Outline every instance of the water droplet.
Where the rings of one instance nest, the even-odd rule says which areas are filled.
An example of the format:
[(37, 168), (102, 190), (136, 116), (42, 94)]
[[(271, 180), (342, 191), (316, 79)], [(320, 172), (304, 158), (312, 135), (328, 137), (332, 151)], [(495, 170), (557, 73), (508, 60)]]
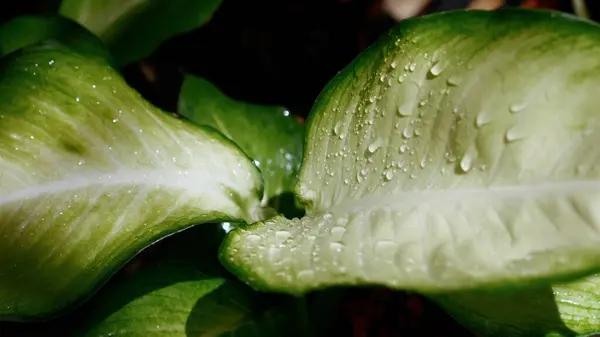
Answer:
[(80, 98), (78, 97), (75, 98), (76, 102), (80, 102)]
[(113, 118), (112, 121), (114, 123), (116, 123), (120, 120), (117, 118)]
[(404, 128), (403, 133), (402, 131), (402, 136), (407, 139), (409, 139), (413, 137), (414, 133), (412, 129), (408, 128)]
[(452, 111), (452, 113), (456, 115), (457, 114), (459, 114), (459, 109), (458, 107), (454, 107)]
[(340, 241), (345, 233), (346, 229), (343, 227), (339, 226), (335, 226), (331, 228), (331, 230), (332, 240), (336, 241)]
[(460, 163), (460, 167), (463, 172), (467, 172), (471, 169), (472, 165), (472, 157), (468, 155), (465, 155), (462, 159)]
[(398, 82), (401, 83), (403, 83), (405, 78), (404, 75), (400, 75), (398, 78)]
[(382, 143), (382, 142), (381, 138), (377, 138), (373, 143), (369, 144), (368, 148), (367, 149), (370, 153), (374, 153), (381, 147)]
[(315, 275), (314, 271), (310, 270), (301, 270), (297, 275), (298, 280), (301, 282), (309, 282), (313, 280)]
[(458, 77), (452, 77), (452, 76), (447, 79), (447, 84), (450, 86), (458, 86), (460, 83), (460, 81)]
[(443, 71), (445, 68), (444, 63), (443, 65), (440, 61), (436, 61), (430, 69), (430, 74), (435, 77), (439, 76)]
[(406, 117), (412, 115), (412, 108), (411, 110), (410, 104), (406, 103), (404, 104), (398, 108), (397, 112), (400, 117)]
[(333, 131), (335, 135), (340, 135), (342, 131), (343, 124), (342, 121), (338, 121), (335, 125), (333, 129)]
[(333, 251), (338, 253), (343, 251), (344, 247), (344, 245), (338, 242), (331, 242), (330, 245), (330, 249)]
[(388, 181), (392, 180), (394, 176), (394, 172), (390, 169), (389, 169), (384, 172), (384, 178), (387, 182)]
[(509, 106), (509, 111), (512, 113), (516, 113), (520, 112), (526, 108), (527, 104), (526, 102), (517, 102), (519, 103), (515, 103)]
[(363, 168), (364, 169), (361, 169), (359, 173), (361, 173), (359, 174), (363, 176), (363, 177), (367, 175), (368, 173), (367, 169)]
[(275, 234), (275, 236), (278, 240), (283, 241), (287, 239), (287, 238), (291, 236), (290, 232), (286, 231), (277, 231)]
[(376, 255), (386, 258), (387, 257), (393, 257), (395, 253), (396, 249), (396, 245), (393, 241), (387, 240), (383, 240), (375, 243), (374, 251)]
[(491, 120), (491, 115), (484, 112), (478, 114), (475, 121), (477, 127), (481, 127), (486, 124), (488, 124)]
[(416, 69), (416, 65), (417, 67), (416, 63), (411, 63), (409, 66), (408, 70), (411, 72), (414, 72)]
[(257, 243), (261, 241), (261, 237), (257, 235), (253, 234), (251, 234), (246, 237), (246, 241), (250, 242), (251, 243)]
[(397, 65), (397, 63), (398, 62), (394, 61), (391, 63), (391, 68), (396, 69)]
[(282, 259), (281, 249), (276, 247), (270, 247), (268, 251), (268, 258), (273, 262), (277, 262)]
[(524, 138), (524, 134), (521, 132), (520, 132), (518, 127), (517, 126), (513, 126), (513, 127), (507, 130), (505, 136), (506, 141), (509, 142), (517, 141), (518, 140)]

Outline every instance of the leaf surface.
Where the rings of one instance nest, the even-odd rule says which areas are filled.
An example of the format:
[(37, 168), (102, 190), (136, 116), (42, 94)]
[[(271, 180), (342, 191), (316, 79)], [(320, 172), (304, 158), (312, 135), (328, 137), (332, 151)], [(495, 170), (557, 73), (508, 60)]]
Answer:
[(10, 54), (0, 66), (0, 255), (0, 316), (4, 319), (23, 319), (52, 316), (84, 300), (128, 259), (152, 242), (196, 223), (223, 221), (258, 221), (261, 217), (262, 180), (258, 170), (238, 147), (214, 130), (196, 126), (158, 110), (141, 98), (102, 57), (80, 54), (56, 41), (51, 41)]
[(491, 11), (454, 11), (404, 21), (362, 54), (326, 86), (311, 112), (305, 150), (296, 193), (306, 203), (307, 217), (291, 220), (279, 217), (230, 232), (223, 247), (220, 259), (235, 273), (257, 288), (294, 293), (302, 293), (327, 286), (370, 284), (428, 292), (501, 287), (515, 287), (568, 279), (590, 273), (600, 267), (600, 154), (596, 145), (600, 139), (600, 99), (593, 91), (600, 83), (600, 27), (595, 24), (552, 12), (520, 10)]

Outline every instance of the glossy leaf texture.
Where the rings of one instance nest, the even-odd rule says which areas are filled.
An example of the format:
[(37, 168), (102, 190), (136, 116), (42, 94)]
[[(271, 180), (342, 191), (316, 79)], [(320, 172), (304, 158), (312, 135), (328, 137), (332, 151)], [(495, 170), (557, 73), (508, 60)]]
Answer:
[(291, 193), (294, 189), (302, 155), (302, 146), (304, 134), (304, 129), (284, 107), (257, 105), (233, 100), (226, 96), (215, 86), (202, 78), (187, 76), (182, 87), (178, 107), (178, 112), (195, 123), (212, 127), (224, 134), (238, 145), (253, 159), (256, 166), (262, 171), (265, 182), (265, 196), (270, 199), (284, 193)]
[(50, 41), (15, 52), (3, 60), (0, 66), (0, 272), (0, 316), (4, 319), (26, 319), (52, 316), (84, 300), (128, 259), (152, 242), (196, 223), (227, 220), (254, 222), (261, 218), (262, 179), (258, 170), (238, 147), (216, 131), (196, 126), (156, 109), (129, 87), (120, 76), (102, 57), (82, 54), (56, 41)]
[(163, 42), (173, 36), (184, 33), (200, 26), (207, 22), (220, 4), (222, 0), (204, 0), (200, 1), (190, 0), (160, 0), (156, 1), (144, 0), (63, 0), (60, 9), (61, 14), (78, 22), (102, 39), (109, 46), (112, 53), (120, 64), (127, 64), (149, 55)]
[(102, 43), (91, 33), (77, 23), (67, 18), (54, 14), (46, 14), (44, 15), (32, 15), (16, 17), (0, 26), (0, 56), (4, 56), (21, 48), (41, 42), (45, 40), (56, 40), (77, 50), (79, 53), (93, 55), (101, 55), (107, 60), (112, 62), (112, 58), (106, 50)]
[(403, 21), (362, 54), (328, 84), (316, 102), (308, 122), (307, 141), (296, 194), (307, 204), (307, 216), (301, 219), (276, 218), (232, 231), (223, 246), (221, 259), (232, 271), (257, 288), (294, 293), (302, 293), (327, 286), (369, 284), (429, 293), (482, 288), (520, 287), (583, 276), (600, 268), (600, 156), (596, 145), (600, 139), (600, 97), (593, 92), (600, 83), (600, 28), (596, 24), (553, 12), (511, 9), (496, 11), (460, 11), (441, 13)]
[(103, 291), (95, 302), (92, 317), (87, 323), (92, 327), (77, 336), (89, 337), (112, 336), (167, 336), (171, 337), (204, 336), (236, 336), (240, 337), (277, 336), (301, 336), (302, 327), (293, 329), (297, 321), (296, 312), (281, 310), (286, 307), (278, 306), (269, 307), (269, 303), (242, 283), (216, 275), (203, 273), (201, 269), (190, 263), (171, 261), (144, 268), (131, 278), (109, 287)]
[(560, 337), (589, 336), (600, 334), (600, 278), (597, 274), (586, 278), (569, 283), (550, 286), (539, 289), (513, 293), (470, 293), (441, 295), (434, 298), (438, 303), (458, 321), (475, 332), (487, 337), (502, 337), (506, 336), (523, 337), (537, 336)]

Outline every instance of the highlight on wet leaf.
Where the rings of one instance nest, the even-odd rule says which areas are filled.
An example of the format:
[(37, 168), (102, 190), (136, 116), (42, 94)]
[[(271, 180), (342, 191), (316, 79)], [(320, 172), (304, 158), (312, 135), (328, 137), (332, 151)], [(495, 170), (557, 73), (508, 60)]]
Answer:
[(49, 41), (14, 52), (2, 60), (0, 71), (0, 228), (0, 318), (11, 320), (45, 318), (58, 314), (85, 300), (126, 261), (143, 248), (161, 238), (197, 223), (225, 221), (243, 221), (251, 223), (261, 219), (262, 180), (259, 172), (248, 157), (233, 143), (214, 130), (194, 125), (155, 108), (129, 87), (103, 57), (80, 53), (57, 41)]
[(84, 26), (99, 37), (108, 45), (112, 53), (120, 64), (124, 65), (140, 59), (149, 55), (163, 42), (169, 38), (189, 31), (201, 26), (209, 20), (220, 5), (221, 0), (204, 0), (200, 1), (192, 0), (160, 0), (156, 1), (144, 0), (62, 0), (60, 10), (61, 14), (74, 20)]
[(541, 336), (566, 337), (579, 336), (595, 336), (600, 330), (600, 277), (596, 274), (583, 279), (568, 283), (549, 286), (538, 289), (509, 293), (502, 292), (445, 294), (434, 297), (435, 301), (459, 322), (473, 331), (487, 337), (502, 337), (507, 336), (518, 337)]
[(302, 145), (304, 138), (304, 128), (295, 119), (288, 110), (282, 107), (258, 105), (234, 100), (226, 96), (215, 86), (202, 78), (187, 76), (184, 81), (181, 90), (178, 107), (179, 113), (195, 123), (212, 127), (221, 132), (244, 150), (262, 172), (265, 184), (265, 197), (269, 199), (281, 197), (282, 194), (292, 192), (297, 181), (297, 176), (302, 156)]
[(596, 145), (600, 139), (599, 96), (592, 94), (599, 83), (600, 28), (597, 24), (553, 12), (513, 10), (502, 10), (493, 12), (475, 11), (447, 12), (404, 21), (364, 52), (326, 86), (309, 116), (304, 156), (296, 192), (306, 205), (307, 215), (300, 219), (275, 218), (230, 232), (221, 250), (221, 260), (231, 271), (258, 289), (299, 294), (330, 286), (371, 284), (430, 293), (461, 290), (513, 288), (567, 281), (600, 269), (600, 218), (595, 210), (600, 208), (600, 168)]

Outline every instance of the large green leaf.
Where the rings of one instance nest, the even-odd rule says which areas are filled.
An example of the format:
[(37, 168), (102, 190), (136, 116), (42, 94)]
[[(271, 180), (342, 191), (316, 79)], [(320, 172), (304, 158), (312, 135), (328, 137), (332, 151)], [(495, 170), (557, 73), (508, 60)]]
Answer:
[(54, 314), (84, 299), (130, 257), (152, 242), (195, 223), (226, 220), (254, 222), (261, 218), (259, 204), (262, 197), (262, 183), (259, 171), (238, 147), (214, 130), (196, 126), (158, 110), (142, 99), (103, 58), (80, 54), (57, 42), (48, 42), (10, 54), (0, 65), (0, 273), (0, 316), (5, 319), (23, 319)]
[(18, 17), (11, 20), (0, 26), (0, 57), (22, 48), (46, 40), (57, 40), (83, 54), (102, 55), (108, 60), (113, 60), (97, 37), (75, 22), (67, 18), (55, 14), (35, 15)]
[(257, 288), (296, 293), (333, 285), (370, 284), (429, 292), (494, 287), (516, 287), (551, 280), (565, 280), (600, 268), (600, 147), (600, 96), (594, 93), (600, 82), (600, 26), (553, 12), (514, 10), (491, 11), (454, 11), (404, 21), (355, 60), (326, 87), (312, 110), (297, 193), (307, 203), (307, 217), (290, 221), (281, 217), (230, 232), (222, 251), (222, 260), (231, 270)]
[(191, 30), (200, 26), (209, 20), (220, 4), (222, 0), (153, 0), (63, 0), (60, 9), (60, 13), (80, 23), (101, 38), (110, 48), (112, 53), (121, 64), (126, 64), (137, 60), (152, 53), (162, 42), (171, 37)]
[(304, 133), (304, 129), (286, 109), (281, 107), (256, 105), (233, 100), (227, 97), (212, 84), (201, 78), (189, 76), (185, 79), (182, 87), (179, 101), (178, 112), (195, 123), (212, 127), (218, 130), (236, 143), (253, 159), (256, 166), (262, 171), (265, 181), (265, 196), (270, 199), (283, 193), (292, 192), (295, 185), (302, 155), (302, 145)]
[(591, 276), (578, 281), (524, 292), (508, 293), (472, 293), (441, 295), (434, 297), (437, 302), (461, 323), (485, 337), (518, 337), (547, 336), (557, 337), (588, 336), (595, 333), (600, 334), (600, 276)]

